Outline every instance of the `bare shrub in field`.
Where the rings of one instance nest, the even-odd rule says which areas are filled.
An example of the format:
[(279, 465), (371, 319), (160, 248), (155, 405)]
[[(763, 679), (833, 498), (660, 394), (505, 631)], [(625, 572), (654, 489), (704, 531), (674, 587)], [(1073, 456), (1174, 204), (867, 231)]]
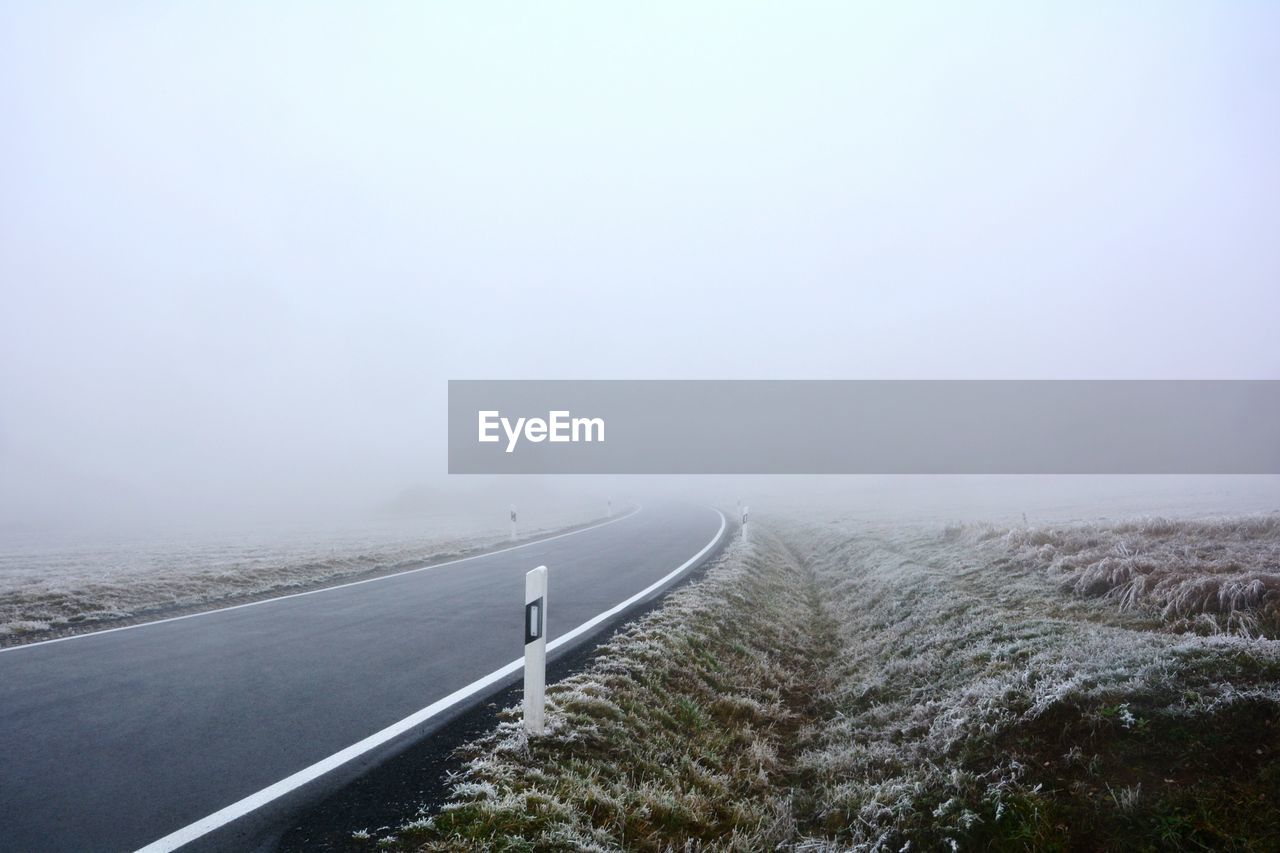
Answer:
[(1043, 570), (1076, 595), (1111, 599), (1124, 610), (1149, 612), (1176, 629), (1206, 633), (1223, 632), (1276, 637), (1280, 632), (1280, 515), (1199, 521), (1187, 521), (1156, 518), (1113, 524), (1081, 524), (1052, 527), (1018, 528), (973, 527), (961, 530), (947, 529), (944, 541), (967, 540), (988, 556), (1002, 556), (1024, 566)]

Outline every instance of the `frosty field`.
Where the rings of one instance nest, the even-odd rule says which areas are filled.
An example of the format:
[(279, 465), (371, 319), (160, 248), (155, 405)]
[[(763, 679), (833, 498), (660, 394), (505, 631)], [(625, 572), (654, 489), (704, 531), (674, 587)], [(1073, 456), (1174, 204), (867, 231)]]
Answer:
[[(392, 571), (504, 544), (511, 537), (503, 505), (487, 516), (463, 511), (356, 521), (331, 526), (251, 527), (188, 534), (66, 537), (9, 533), (0, 541), (0, 645), (30, 641), (95, 627), (103, 627), (295, 591)], [(603, 515), (596, 504), (562, 502), (522, 514), (518, 535), (525, 539), (591, 521)]]
[(397, 827), (353, 827), (352, 846), (411, 850), (498, 849), (1093, 850), (1280, 850), (1280, 651), (1275, 614), (1280, 524), (1275, 515), (1176, 521), (1154, 519), (1047, 526), (897, 524), (809, 513), (764, 517), (697, 581), (615, 637), (584, 672), (548, 689), (549, 735), (530, 741), (514, 708), (497, 730), (466, 748), (467, 763), (444, 805), (432, 805)]

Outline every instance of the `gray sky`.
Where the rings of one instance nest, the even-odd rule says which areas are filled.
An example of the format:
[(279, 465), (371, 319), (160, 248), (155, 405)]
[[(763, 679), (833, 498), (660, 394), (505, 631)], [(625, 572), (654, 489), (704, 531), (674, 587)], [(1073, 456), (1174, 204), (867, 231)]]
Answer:
[(520, 4), (4, 3), (0, 18), (0, 510), (7, 520), (144, 507), (196, 513), (212, 507), (365, 506), (444, 473), (445, 380), (460, 378), (1280, 378), (1275, 318), (1280, 317), (1280, 3), (1143, 3)]

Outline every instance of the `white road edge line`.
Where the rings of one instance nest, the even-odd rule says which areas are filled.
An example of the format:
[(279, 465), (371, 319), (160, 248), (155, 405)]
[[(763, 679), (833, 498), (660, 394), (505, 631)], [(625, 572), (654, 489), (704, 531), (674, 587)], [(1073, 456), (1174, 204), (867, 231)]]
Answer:
[(621, 521), (638, 513), (643, 509), (642, 505), (621, 516), (584, 527), (499, 549), (373, 577), (300, 592), (281, 595), (250, 602), (205, 610), (178, 616), (142, 622), (130, 625), (85, 632), (56, 638), (0, 648), (0, 653), (10, 652), (52, 644), (189, 619), (295, 598), (376, 582), (504, 553), (601, 528)]
[[(136, 853), (169, 853), (273, 801), (410, 730), (468, 697), (518, 671), (523, 664), (523, 658), (519, 658), (467, 685), (411, 715), (292, 775), (139, 849)], [(548, 644), (548, 652), (570, 641), (660, 589), (702, 558), (721, 540), (726, 528), (726, 518), (717, 508), (716, 512), (720, 517), (720, 527), (715, 535), (698, 553), (659, 580), (610, 609), (585, 622)]]

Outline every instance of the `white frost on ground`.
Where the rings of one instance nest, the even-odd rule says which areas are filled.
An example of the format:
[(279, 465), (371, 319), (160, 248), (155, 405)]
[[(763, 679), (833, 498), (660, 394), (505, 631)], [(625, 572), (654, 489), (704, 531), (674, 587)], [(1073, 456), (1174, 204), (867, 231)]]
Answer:
[(700, 581), (674, 592), (661, 607), (615, 637), (586, 671), (548, 689), (548, 735), (525, 739), (516, 708), (499, 728), (463, 751), (469, 760), (443, 809), (422, 813), (379, 844), (388, 849), (427, 851), (530, 846), (551, 849), (684, 849), (846, 851), (993, 849), (1279, 849), (1272, 808), (1280, 759), (1280, 641), (1256, 634), (1264, 599), (1242, 601), (1209, 637), (1186, 632), (1181, 613), (1123, 605), (1080, 581), (1119, 558), (1138, 575), (1165, 572), (1180, 585), (1250, 574), (1274, 582), (1276, 522), (1272, 516), (1004, 527), (895, 522), (831, 510), (756, 516), (749, 541), (737, 540)]
[[(354, 577), (407, 569), (427, 562), (502, 545), (511, 539), (506, 517), (457, 514), (418, 518), (381, 519), (325, 531), (308, 528), (221, 531), (213, 535), (73, 540), (12, 536), (0, 542), (0, 644), (34, 640), (48, 633), (130, 619), (149, 613), (202, 607), (275, 592), (285, 593)], [(523, 515), (518, 533), (523, 540), (601, 517), (598, 505), (564, 504)]]
[[(1183, 614), (1156, 607), (1118, 607), (1085, 579), (1104, 575), (1117, 558), (1136, 571), (1177, 578), (1176, 585), (1194, 585), (1246, 573), (1276, 583), (1276, 521), (1272, 516), (1198, 521), (1153, 520), (1037, 528), (862, 524), (845, 519), (793, 519), (783, 528), (820, 579), (844, 641), (834, 669), (836, 715), (821, 726), (798, 765), (815, 784), (817, 816), (830, 825), (843, 827), (840, 849), (886, 849), (915, 838), (938, 844), (966, 839), (978, 819), (990, 826), (1011, 809), (1055, 807), (1037, 784), (1070, 785), (1083, 802), (1108, 796), (1113, 745), (1080, 735), (1112, 731), (1112, 739), (1138, 738), (1150, 720), (1206, 727), (1253, 707), (1280, 705), (1280, 642), (1256, 637), (1259, 611), (1245, 606), (1216, 628), (1238, 634), (1201, 637), (1184, 634)], [(1055, 742), (1079, 737), (1084, 750), (1062, 747), (1062, 754), (1000, 755), (1004, 744)], [(1127, 582), (1119, 572), (1107, 589), (1124, 590)], [(1137, 801), (1138, 793), (1120, 791), (1119, 800)], [(1181, 780), (1154, 780), (1174, 790)], [(925, 803), (939, 803), (926, 814), (919, 809)]]
[(1280, 635), (1280, 513), (1258, 516), (1192, 520), (1145, 518), (1123, 523), (1001, 528), (989, 526), (952, 527), (947, 531), (993, 557), (1042, 570), (1065, 590), (1077, 596), (1106, 598), (1124, 610), (1150, 613), (1176, 629), (1211, 633), (1224, 632), (1255, 636)]

